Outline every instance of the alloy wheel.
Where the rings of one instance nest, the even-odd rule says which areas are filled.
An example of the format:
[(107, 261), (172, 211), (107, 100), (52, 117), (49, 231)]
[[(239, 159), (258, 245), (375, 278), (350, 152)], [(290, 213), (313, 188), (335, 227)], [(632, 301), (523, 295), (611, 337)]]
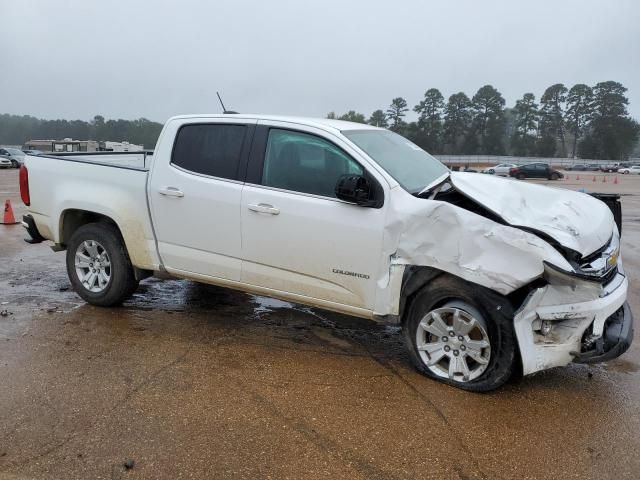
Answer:
[(75, 259), (75, 268), (77, 276), (84, 288), (93, 293), (100, 293), (106, 289), (111, 279), (111, 262), (108, 254), (103, 245), (93, 240), (86, 240), (80, 244), (76, 250)]
[(491, 356), (491, 349), (485, 321), (476, 309), (460, 302), (453, 302), (441, 308), (435, 309), (427, 313), (419, 323), (416, 333), (416, 346), (420, 357), (425, 365), (434, 375), (458, 382), (466, 382), (476, 379), (487, 369)]

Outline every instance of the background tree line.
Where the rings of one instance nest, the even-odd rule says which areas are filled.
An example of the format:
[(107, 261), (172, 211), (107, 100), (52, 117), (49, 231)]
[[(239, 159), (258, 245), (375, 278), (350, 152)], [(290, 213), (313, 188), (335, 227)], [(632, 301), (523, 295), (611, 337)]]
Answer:
[(64, 138), (72, 138), (76, 140), (119, 141), (126, 141), (143, 146), (149, 149), (153, 149), (162, 128), (162, 124), (142, 118), (135, 120), (106, 120), (100, 115), (95, 116), (90, 122), (79, 120), (44, 120), (29, 116), (23, 116), (4, 114), (0, 114), (0, 144), (15, 145), (24, 145), (28, 140), (37, 139), (49, 139), (60, 140)]
[(374, 111), (368, 119), (361, 113), (351, 111), (339, 116), (332, 112), (326, 117), (386, 127), (405, 136), (429, 152), (437, 154), (503, 155), (554, 157), (575, 157), (619, 160), (628, 158), (638, 146), (640, 125), (628, 115), (626, 88), (618, 82), (606, 81), (592, 87), (579, 83), (569, 89), (564, 84), (555, 84), (547, 88), (537, 104), (534, 93), (525, 93), (512, 108), (505, 108), (505, 100), (499, 91), (491, 85), (482, 86), (471, 99), (463, 92), (452, 94), (446, 102), (441, 92), (435, 88), (428, 89), (413, 110), (419, 117), (413, 122), (404, 121), (409, 108), (407, 101), (401, 97), (394, 98), (388, 108)]
[[(326, 117), (336, 118), (388, 128), (405, 136), (429, 152), (436, 154), (503, 155), (554, 157), (574, 157), (621, 160), (633, 154), (640, 155), (638, 144), (640, 125), (628, 115), (626, 88), (618, 82), (606, 81), (592, 87), (579, 83), (569, 89), (561, 83), (547, 87), (538, 104), (533, 93), (525, 93), (512, 108), (505, 108), (505, 100), (499, 91), (491, 85), (482, 86), (471, 99), (463, 92), (452, 94), (446, 102), (441, 92), (435, 88), (428, 89), (422, 98), (413, 108), (418, 120), (410, 122), (405, 120), (409, 107), (407, 101), (401, 97), (394, 98), (388, 108), (374, 111), (368, 119), (362, 114), (352, 110), (339, 116), (332, 112)], [(0, 144), (22, 145), (32, 139), (64, 139), (127, 141), (153, 149), (163, 125), (143, 118), (135, 120), (106, 120), (98, 114), (89, 122), (78, 120), (44, 120), (29, 116), (0, 114)]]

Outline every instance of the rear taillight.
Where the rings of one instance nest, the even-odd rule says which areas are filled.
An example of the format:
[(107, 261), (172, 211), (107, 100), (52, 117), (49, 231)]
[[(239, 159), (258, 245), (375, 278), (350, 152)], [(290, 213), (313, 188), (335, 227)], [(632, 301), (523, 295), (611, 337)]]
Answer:
[(515, 167), (514, 167), (509, 170), (510, 175), (511, 174), (516, 174), (519, 170), (519, 168)]
[(26, 165), (21, 165), (19, 172), (19, 178), (20, 192), (21, 198), (23, 202), (26, 206), (30, 206), (30, 196), (28, 178), (28, 171)]

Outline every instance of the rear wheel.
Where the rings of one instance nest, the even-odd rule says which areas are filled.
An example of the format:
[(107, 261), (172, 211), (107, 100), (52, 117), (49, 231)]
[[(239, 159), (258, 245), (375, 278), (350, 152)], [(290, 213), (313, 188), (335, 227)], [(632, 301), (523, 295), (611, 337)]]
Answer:
[(559, 177), (558, 173), (555, 173), (555, 172), (551, 174), (550, 179), (551, 180), (558, 180), (559, 178)]
[(434, 280), (421, 290), (412, 302), (403, 328), (405, 340), (413, 363), (420, 372), (430, 377), (466, 390), (481, 392), (496, 389), (506, 382), (512, 375), (516, 364), (516, 343), (511, 308), (495, 308), (506, 301), (497, 298), (497, 294), (480, 287), (449, 276), (442, 276)]
[(67, 245), (66, 263), (69, 278), (76, 292), (81, 297), (89, 303), (99, 306), (109, 306), (120, 304), (134, 292), (138, 285), (127, 251), (119, 231), (112, 225), (105, 223), (92, 223), (80, 227), (75, 231)]
[(526, 178), (525, 174), (521, 173), (520, 172), (517, 176), (517, 179), (522, 180), (524, 180)]

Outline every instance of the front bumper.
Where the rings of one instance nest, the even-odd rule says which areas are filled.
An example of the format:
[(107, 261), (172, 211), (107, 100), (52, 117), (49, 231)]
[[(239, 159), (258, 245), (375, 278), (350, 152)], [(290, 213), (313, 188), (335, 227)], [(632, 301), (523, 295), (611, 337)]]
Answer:
[(574, 362), (587, 364), (604, 362), (618, 357), (627, 351), (633, 340), (634, 329), (633, 328), (633, 316), (629, 305), (626, 301), (625, 304), (605, 322), (603, 335), (593, 341), (588, 342), (592, 347), (582, 352), (573, 352)]
[[(628, 286), (628, 280), (621, 270), (605, 287), (593, 282), (580, 282), (570, 285), (549, 284), (532, 292), (514, 317), (514, 325), (522, 359), (523, 371), (525, 375), (549, 368), (566, 365), (574, 361), (581, 363), (595, 363), (613, 359), (625, 352), (630, 346), (633, 336), (633, 317), (626, 301)], [(550, 330), (543, 335), (544, 326)]]

